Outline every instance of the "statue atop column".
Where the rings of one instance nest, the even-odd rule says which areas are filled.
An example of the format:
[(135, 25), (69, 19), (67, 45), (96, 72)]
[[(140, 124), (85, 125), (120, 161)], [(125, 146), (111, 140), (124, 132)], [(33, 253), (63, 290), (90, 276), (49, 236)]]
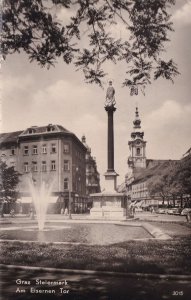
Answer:
[(113, 86), (112, 85), (112, 81), (109, 81), (109, 85), (106, 92), (106, 96), (105, 107), (114, 107), (116, 103), (115, 98), (115, 90)]

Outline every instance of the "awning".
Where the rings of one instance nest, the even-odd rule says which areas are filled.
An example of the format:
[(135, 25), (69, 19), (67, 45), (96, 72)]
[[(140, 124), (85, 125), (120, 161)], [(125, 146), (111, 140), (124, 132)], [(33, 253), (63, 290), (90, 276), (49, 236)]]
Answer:
[(17, 200), (19, 201), (16, 202), (21, 203), (32, 203), (32, 197), (23, 197)]
[[(24, 203), (22, 204), (27, 203), (32, 203), (32, 197), (23, 197), (19, 199), (18, 198), (17, 203)], [(48, 200), (48, 203), (56, 203), (58, 199), (58, 196), (50, 196)]]
[(143, 201), (138, 201), (135, 206), (138, 208), (139, 208), (143, 205), (144, 201), (142, 200)]
[(150, 205), (148, 204), (143, 202), (141, 205), (142, 208), (148, 207)]
[(142, 207), (142, 206), (144, 202), (144, 200), (133, 200), (129, 206), (130, 207), (134, 207), (138, 208)]

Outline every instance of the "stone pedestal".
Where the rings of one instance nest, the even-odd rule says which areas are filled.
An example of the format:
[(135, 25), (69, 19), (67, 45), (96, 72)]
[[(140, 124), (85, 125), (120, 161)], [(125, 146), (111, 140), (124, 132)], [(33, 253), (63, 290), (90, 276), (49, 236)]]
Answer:
[(114, 171), (112, 172), (108, 172), (108, 171), (103, 175), (105, 176), (104, 187), (104, 191), (101, 193), (91, 194), (90, 196), (91, 198), (93, 203), (93, 207), (90, 211), (90, 217), (94, 219), (98, 219), (119, 220), (124, 220), (126, 219), (127, 211), (127, 200), (124, 194), (116, 192), (117, 184), (117, 178), (118, 174)]
[(105, 191), (105, 192), (90, 195), (93, 202), (93, 207), (90, 211), (90, 217), (94, 219), (117, 220), (125, 220), (126, 218), (126, 200), (125, 196), (121, 193), (113, 192), (114, 193), (109, 193)]

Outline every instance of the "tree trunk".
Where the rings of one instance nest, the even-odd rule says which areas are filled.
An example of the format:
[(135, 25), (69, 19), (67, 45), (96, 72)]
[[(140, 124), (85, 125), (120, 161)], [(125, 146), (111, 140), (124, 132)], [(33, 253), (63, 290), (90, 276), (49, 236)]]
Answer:
[(173, 195), (173, 205), (175, 208), (175, 197)]
[(180, 196), (181, 202), (181, 209), (183, 206), (183, 199), (182, 195)]
[(0, 204), (0, 217), (3, 218), (4, 216), (4, 204), (2, 201)]

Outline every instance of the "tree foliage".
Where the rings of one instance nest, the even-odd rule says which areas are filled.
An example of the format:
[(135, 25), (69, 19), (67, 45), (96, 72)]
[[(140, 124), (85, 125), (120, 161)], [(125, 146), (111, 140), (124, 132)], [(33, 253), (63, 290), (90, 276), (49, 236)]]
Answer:
[(148, 184), (148, 187), (149, 193), (151, 197), (155, 197), (157, 196), (162, 198), (163, 200), (163, 201), (168, 198), (169, 194), (169, 192), (167, 184), (166, 184), (164, 176), (159, 175), (154, 175)]
[(156, 174), (149, 179), (148, 184), (148, 189), (151, 196), (156, 197), (154, 196), (159, 196), (163, 198), (164, 200), (167, 199), (181, 198), (184, 196), (182, 195), (187, 195), (191, 196), (191, 156), (189, 156), (185, 158), (172, 164), (173, 163), (169, 164), (169, 167), (165, 168), (162, 173), (158, 174)]
[(0, 200), (2, 201), (13, 202), (17, 200), (18, 194), (17, 188), (19, 181), (19, 173), (16, 171), (15, 171), (13, 167), (8, 167), (5, 162), (0, 161)]
[[(176, 65), (172, 59), (166, 61), (161, 58), (161, 54), (165, 51), (165, 43), (169, 41), (168, 33), (173, 30), (168, 9), (174, 4), (175, 0), (70, 0), (4, 0), (3, 15), (2, 53), (4, 58), (10, 54), (17, 52), (24, 51), (28, 56), (31, 62), (35, 60), (41, 66), (49, 67), (54, 65), (60, 56), (66, 64), (73, 63), (78, 70), (82, 68), (87, 83), (96, 83), (102, 86), (103, 80), (106, 75), (104, 71), (104, 62), (111, 61), (115, 64), (120, 61), (124, 62), (127, 67), (126, 73), (123, 85), (129, 87), (132, 95), (137, 94), (139, 89), (143, 91), (145, 86), (153, 80), (163, 77), (172, 81), (174, 77), (178, 72)], [(117, 24), (126, 28), (126, 38), (116, 37), (113, 33), (112, 29)], [(68, 19), (62, 20), (57, 17), (61, 11), (72, 16)]]
[(173, 187), (182, 194), (187, 194), (191, 195), (191, 157), (189, 154), (189, 156), (182, 159), (174, 170), (174, 171), (172, 174), (174, 180), (172, 180), (171, 185), (173, 189)]

